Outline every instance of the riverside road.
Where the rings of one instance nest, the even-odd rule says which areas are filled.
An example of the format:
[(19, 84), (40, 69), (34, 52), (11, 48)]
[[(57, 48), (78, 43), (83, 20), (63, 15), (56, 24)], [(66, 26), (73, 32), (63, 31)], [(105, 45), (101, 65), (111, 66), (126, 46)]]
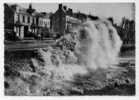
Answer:
[(24, 50), (32, 50), (40, 48), (45, 48), (49, 46), (51, 46), (55, 44), (55, 40), (49, 39), (45, 40), (28, 40), (14, 41), (4, 41), (5, 46), (5, 50), (7, 51), (11, 51)]
[[(4, 42), (5, 50), (8, 51), (24, 50), (31, 50), (40, 48), (44, 48), (50, 46), (55, 45), (56, 41), (53, 39), (46, 39), (42, 40), (27, 40), (13, 41), (9, 41), (5, 40)], [(122, 49), (133, 48), (134, 48), (134, 45), (130, 44), (125, 45), (121, 46), (124, 48)]]
[[(55, 45), (56, 41), (52, 39), (46, 39), (44, 40), (28, 40), (14, 41), (4, 41), (5, 47), (5, 51), (19, 51), (22, 50), (20, 51), (25, 50), (36, 50), (40, 48), (47, 48), (47, 47)], [(121, 63), (129, 63), (130, 65), (130, 62), (133, 66), (134, 68), (135, 66), (135, 57), (120, 57), (120, 59), (119, 59)], [(126, 45), (125, 46), (126, 48)]]

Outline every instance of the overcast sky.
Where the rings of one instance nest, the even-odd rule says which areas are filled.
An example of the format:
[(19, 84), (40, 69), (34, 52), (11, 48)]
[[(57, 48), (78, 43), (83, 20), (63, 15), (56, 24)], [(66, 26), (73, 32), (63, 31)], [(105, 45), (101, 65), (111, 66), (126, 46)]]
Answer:
[[(134, 19), (134, 4), (132, 3), (64, 3), (62, 4), (67, 6), (67, 8), (72, 8), (74, 12), (79, 11), (84, 13), (89, 14), (89, 13), (100, 17), (111, 17), (109, 16), (113, 17), (116, 23), (119, 23), (122, 17), (124, 17), (124, 16), (129, 19)], [(46, 12), (55, 12), (58, 8), (58, 3), (32, 3), (32, 5), (37, 11)], [(24, 3), (20, 4), (22, 3), (18, 4), (19, 5), (25, 8), (27, 8), (29, 4), (26, 3), (22, 4)]]

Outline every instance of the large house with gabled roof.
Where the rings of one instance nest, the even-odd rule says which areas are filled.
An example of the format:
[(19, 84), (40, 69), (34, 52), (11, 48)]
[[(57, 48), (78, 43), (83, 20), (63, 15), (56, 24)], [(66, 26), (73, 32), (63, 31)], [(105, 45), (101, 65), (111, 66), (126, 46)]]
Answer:
[(47, 28), (49, 31), (50, 27), (50, 19), (47, 13), (42, 13), (38, 12), (34, 9), (33, 9), (31, 4), (30, 4), (28, 9), (23, 8), (18, 5), (14, 4), (15, 5), (4, 4), (4, 19), (5, 35), (8, 31), (10, 35), (11, 34), (12, 34), (20, 38), (21, 39), (23, 39), (29, 37), (30, 33), (35, 34), (37, 35), (42, 28)]

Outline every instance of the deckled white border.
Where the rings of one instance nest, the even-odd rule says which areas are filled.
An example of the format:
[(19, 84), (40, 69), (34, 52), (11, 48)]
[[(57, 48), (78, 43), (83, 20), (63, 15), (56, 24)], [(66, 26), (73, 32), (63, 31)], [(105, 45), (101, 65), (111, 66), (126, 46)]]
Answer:
[[(139, 87), (139, 73), (138, 75), (139, 69), (139, 60), (138, 55), (139, 55), (138, 51), (139, 47), (139, 28), (137, 26), (139, 26), (139, 7), (137, 0), (136, 1), (134, 0), (0, 0), (0, 100), (33, 100), (50, 100), (48, 99), (55, 100), (66, 100), (64, 99), (71, 100), (90, 100), (97, 100), (95, 99), (102, 100), (139, 100), (138, 95), (139, 95), (138, 91)], [(45, 3), (49, 2), (53, 3), (58, 2), (58, 3), (65, 2), (72, 2), (76, 3), (81, 2), (95, 2), (99, 3), (112, 2), (134, 2), (136, 3), (136, 34), (136, 87), (137, 93), (136, 91), (136, 96), (60, 96), (62, 97), (58, 96), (26, 96), (4, 96), (4, 85), (3, 83), (4, 79), (3, 74), (4, 70), (3, 66), (4, 66), (4, 34), (4, 15), (3, 10), (4, 12), (3, 5), (4, 2), (7, 2), (12, 3), (10, 2), (17, 3), (32, 3), (30, 2), (38, 3), (42, 2), (42, 3), (46, 2)]]

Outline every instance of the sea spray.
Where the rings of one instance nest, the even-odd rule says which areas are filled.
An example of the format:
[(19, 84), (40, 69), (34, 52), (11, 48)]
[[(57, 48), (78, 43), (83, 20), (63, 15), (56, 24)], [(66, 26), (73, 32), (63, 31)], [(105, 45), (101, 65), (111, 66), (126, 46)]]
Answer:
[[(72, 30), (74, 32), (70, 35), (68, 34), (71, 39), (65, 39), (68, 40), (74, 40), (75, 44), (75, 48), (74, 51), (69, 50), (69, 48), (62, 48), (59, 50), (54, 50), (53, 48), (49, 48), (45, 50), (40, 49), (39, 52), (42, 58), (43, 60), (44, 58), (45, 66), (46, 70), (51, 72), (52, 73), (51, 76), (54, 77), (61, 77), (61, 80), (73, 80), (75, 75), (85, 75), (90, 71), (94, 71), (98, 69), (104, 69), (111, 68), (118, 63), (118, 59), (117, 61), (119, 51), (122, 44), (122, 42), (119, 37), (116, 30), (109, 21), (105, 20), (99, 20), (95, 21), (87, 21), (83, 23), (77, 27)], [(64, 36), (64, 37), (68, 38), (65, 36)], [(73, 58), (73, 62), (72, 60)]]
[[(67, 44), (71, 43), (71, 41), (76, 45), (69, 45), (72, 46), (76, 46), (71, 48), (66, 45), (62, 45), (64, 48), (59, 47), (57, 44), (56, 47), (50, 47), (43, 49), (38, 49), (37, 53), (35, 52), (31, 52), (33, 56), (24, 61), (21, 59), (22, 63), (17, 60), (21, 60), (16, 58), (17, 55), (12, 57), (17, 59), (9, 67), (4, 70), (9, 73), (5, 77), (5, 84), (9, 84), (7, 85), (11, 86), (5, 89), (5, 94), (10, 95), (47, 95), (72, 95), (77, 94), (89, 95), (91, 92), (91, 95), (95, 93), (94, 90), (102, 90), (104, 94), (105, 87), (113, 87), (118, 86), (122, 83), (127, 84), (131, 83), (130, 80), (128, 71), (123, 71), (119, 68), (115, 69), (114, 65), (118, 64), (118, 54), (120, 50), (122, 43), (115, 29), (111, 24), (111, 23), (106, 20), (98, 20), (96, 21), (88, 21), (83, 23), (74, 29), (73, 28), (73, 33), (67, 35), (69, 36), (64, 36), (65, 40), (68, 40)], [(29, 63), (30, 59), (31, 59), (32, 64)], [(26, 70), (22, 70), (21, 68), (26, 68)], [(16, 65), (19, 69), (19, 70), (15, 67)], [(35, 69), (33, 72), (31, 68)], [(56, 42), (62, 42), (60, 40)], [(16, 70), (12, 70), (13, 67)], [(25, 53), (20, 53), (23, 55)], [(116, 87), (116, 92), (118, 88)], [(8, 56), (9, 59), (9, 53)], [(123, 91), (123, 86), (122, 89)]]
[[(50, 72), (50, 74), (49, 74), (52, 79), (57, 80), (69, 80), (67, 81), (71, 80), (69, 81), (73, 80), (74, 76), (74, 75), (79, 74), (87, 74), (87, 72), (85, 68), (81, 66), (76, 64), (75, 62), (76, 60), (75, 55), (74, 57), (72, 53), (67, 53), (71, 55), (65, 55), (65, 53), (61, 51), (62, 52), (57, 53), (57, 51), (51, 51), (48, 49), (49, 50), (39, 50), (39, 52), (38, 52), (45, 60), (44, 61), (45, 65), (43, 66), (45, 71), (47, 72), (45, 73)], [(49, 53), (51, 52), (51, 54), (50, 58), (47, 57), (49, 56), (46, 57), (47, 53), (48, 51)], [(64, 60), (60, 58), (62, 58), (61, 56), (65, 56), (64, 59), (65, 58)], [(39, 68), (39, 64), (33, 63), (36, 65), (34, 66), (38, 65)], [(64, 52), (69, 52), (68, 50)], [(49, 59), (48, 61), (46, 58), (47, 58)], [(55, 63), (56, 61), (57, 63), (57, 64)]]
[(98, 21), (88, 21), (84, 23), (75, 30), (75, 32), (77, 32), (79, 40), (79, 42), (77, 46), (76, 47), (76, 54), (78, 57), (80, 63), (84, 63), (85, 67), (89, 68), (90, 69), (94, 70), (98, 68), (108, 68), (112, 66), (113, 65), (118, 63), (117, 56), (118, 58), (118, 53), (120, 52), (120, 48), (122, 44), (122, 43), (118, 35), (116, 30), (111, 24), (111, 23), (106, 20), (100, 20)]

